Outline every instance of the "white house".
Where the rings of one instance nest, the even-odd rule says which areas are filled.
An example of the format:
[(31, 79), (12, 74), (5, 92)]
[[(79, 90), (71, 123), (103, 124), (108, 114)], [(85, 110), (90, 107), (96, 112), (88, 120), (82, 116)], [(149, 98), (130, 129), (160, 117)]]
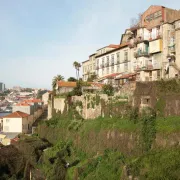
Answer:
[(3, 132), (24, 133), (30, 133), (32, 128), (33, 118), (27, 114), (19, 111), (17, 111), (15, 112), (3, 117)]

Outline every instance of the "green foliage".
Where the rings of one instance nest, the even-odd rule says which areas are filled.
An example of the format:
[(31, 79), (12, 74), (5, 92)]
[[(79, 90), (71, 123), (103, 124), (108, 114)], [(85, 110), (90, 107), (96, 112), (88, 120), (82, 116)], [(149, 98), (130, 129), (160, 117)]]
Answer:
[(99, 156), (101, 155), (95, 157), (91, 159), (86, 163), (85, 164), (78, 168), (79, 175), (79, 179), (86, 180), (91, 180), (93, 176), (93, 179), (96, 180), (102, 179), (105, 180), (110, 180), (108, 179), (115, 180), (120, 179), (124, 162), (124, 157), (120, 152), (116, 151), (106, 150), (103, 155)]
[(73, 89), (72, 94), (74, 96), (81, 96), (82, 94), (82, 86), (78, 83), (76, 87)]
[(57, 81), (64, 80), (64, 77), (61, 75), (57, 75), (56, 77), (55, 75), (52, 81), (52, 89), (55, 90), (57, 82)]
[(138, 177), (138, 179), (143, 180), (143, 179), (154, 180), (154, 179), (161, 180), (171, 180), (169, 179), (177, 180), (179, 179), (180, 169), (180, 151), (178, 148), (176, 149), (162, 150), (149, 152), (148, 154), (142, 156), (135, 159), (128, 164), (129, 173), (134, 177), (132, 178)]
[(93, 74), (89, 76), (87, 80), (89, 82), (93, 82), (97, 77), (97, 75), (95, 74)]
[(177, 79), (165, 80), (162, 79), (161, 81), (157, 81), (156, 84), (156, 85), (158, 92), (159, 95), (164, 94), (172, 94), (179, 93), (180, 91), (180, 80)]
[(156, 137), (156, 115), (152, 110), (152, 113), (145, 114), (143, 115), (141, 120), (142, 122), (142, 145), (143, 151), (147, 152), (148, 151), (150, 150), (153, 142)]
[(112, 96), (114, 94), (114, 90), (112, 85), (111, 84), (107, 84), (103, 86), (103, 92), (109, 96)]
[(100, 103), (100, 96), (96, 94), (96, 99), (95, 97), (96, 102), (96, 106), (98, 106)]
[(180, 117), (178, 116), (173, 116), (175, 117), (169, 116), (171, 117), (165, 117), (167, 118), (162, 117), (158, 117), (158, 119), (156, 121), (156, 126), (157, 132), (162, 132), (160, 133), (166, 134), (180, 132)]
[(72, 121), (71, 121), (68, 127), (68, 130), (73, 130), (78, 131), (81, 127), (83, 124), (83, 120), (74, 120)]
[(165, 99), (162, 97), (160, 97), (157, 101), (155, 108), (158, 115), (158, 116), (163, 117), (164, 115), (164, 111), (166, 104)]
[(90, 107), (90, 103), (87, 104), (87, 109), (91, 108)]
[(83, 107), (82, 101), (76, 101), (75, 103), (75, 107), (76, 106), (80, 107), (81, 110)]
[(138, 121), (139, 115), (139, 109), (136, 107), (133, 108), (133, 106), (131, 110), (129, 113), (129, 119), (135, 123), (139, 122)]
[(77, 80), (77, 79), (73, 77), (69, 77), (68, 80), (70, 82), (76, 82)]

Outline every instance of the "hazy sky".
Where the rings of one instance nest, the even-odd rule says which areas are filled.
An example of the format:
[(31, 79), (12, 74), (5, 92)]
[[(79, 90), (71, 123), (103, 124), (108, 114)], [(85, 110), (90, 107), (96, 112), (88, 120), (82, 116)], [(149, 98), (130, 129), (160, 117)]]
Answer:
[(0, 82), (5, 82), (7, 87), (11, 87), (17, 85), (24, 87), (39, 87), (50, 88), (53, 76), (60, 74), (66, 77), (75, 76), (75, 71), (72, 65), (75, 60), (81, 62), (88, 59), (88, 56), (96, 51), (97, 49), (110, 44), (118, 44), (120, 40), (121, 35), (130, 24), (130, 19), (145, 11), (150, 5), (161, 5), (176, 9), (180, 9), (180, 0), (135, 0), (137, 1), (129, 0), (0, 0)]

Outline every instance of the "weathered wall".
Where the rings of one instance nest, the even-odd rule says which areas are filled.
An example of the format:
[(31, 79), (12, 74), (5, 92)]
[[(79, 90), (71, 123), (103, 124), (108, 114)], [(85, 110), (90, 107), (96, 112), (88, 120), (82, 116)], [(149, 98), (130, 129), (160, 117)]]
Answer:
[[(74, 96), (72, 97), (72, 101), (77, 107), (76, 109), (79, 113), (85, 119), (94, 119), (100, 116), (101, 116), (102, 111), (101, 102), (102, 99), (106, 101), (108, 100), (108, 96), (104, 94), (99, 95), (93, 94), (85, 94), (87, 95), (79, 96)], [(80, 106), (79, 104), (80, 102)]]
[(57, 112), (58, 111), (63, 112), (64, 111), (65, 103), (65, 98), (54, 98), (54, 108), (56, 111)]
[[(51, 143), (53, 144), (60, 140), (66, 141), (70, 139), (73, 140), (74, 145), (79, 148), (83, 151), (89, 153), (89, 154), (94, 153), (102, 153), (107, 149), (116, 149), (121, 152), (125, 154), (132, 155), (130, 156), (137, 154), (142, 153), (140, 145), (140, 136), (138, 132), (126, 132), (119, 130), (111, 129), (113, 130), (100, 130), (99, 132), (91, 131), (82, 135), (80, 133), (72, 131), (68, 131), (67, 129), (56, 128), (52, 128), (45, 126), (43, 126), (38, 128), (38, 132), (41, 138), (45, 138), (46, 139)], [(180, 140), (180, 133), (176, 133), (166, 134), (157, 133), (156, 138), (152, 146), (152, 148), (170, 148), (179, 144)]]
[[(138, 82), (136, 86), (136, 89), (134, 93), (133, 100), (133, 106), (140, 107), (138, 108), (146, 107), (150, 107), (157, 110), (157, 111), (165, 116), (173, 116), (180, 115), (180, 90), (179, 92), (180, 87), (179, 85), (180, 81), (173, 79), (175, 80), (164, 81), (148, 82)], [(149, 99), (148, 102), (144, 102), (148, 99)]]

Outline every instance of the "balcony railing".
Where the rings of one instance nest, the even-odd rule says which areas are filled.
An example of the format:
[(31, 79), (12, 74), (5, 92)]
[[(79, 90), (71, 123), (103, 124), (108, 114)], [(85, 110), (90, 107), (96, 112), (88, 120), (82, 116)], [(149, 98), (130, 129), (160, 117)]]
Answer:
[(136, 58), (141, 57), (143, 56), (148, 57), (149, 55), (148, 51), (138, 51), (134, 53), (134, 57)]
[(137, 71), (149, 70), (160, 69), (160, 65), (158, 64), (153, 64), (155, 65), (149, 64), (145, 66), (138, 66), (140, 65), (134, 66), (134, 70)]
[(176, 51), (175, 44), (170, 46), (169, 47), (169, 53), (175, 53)]
[(150, 41), (162, 38), (162, 36), (163, 35), (159, 34), (153, 37), (151, 36), (153, 35), (150, 35), (149, 40)]

